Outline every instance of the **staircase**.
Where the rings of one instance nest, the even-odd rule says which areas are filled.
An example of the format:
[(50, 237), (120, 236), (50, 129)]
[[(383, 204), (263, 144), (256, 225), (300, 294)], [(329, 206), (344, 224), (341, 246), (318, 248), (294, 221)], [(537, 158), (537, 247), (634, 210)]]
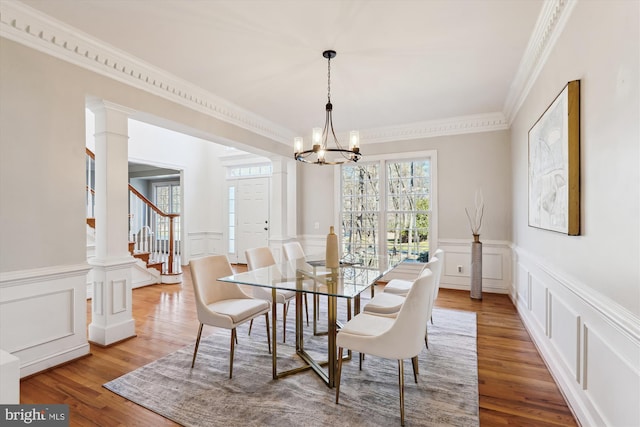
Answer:
[[(128, 251), (137, 260), (132, 283), (132, 288), (158, 283), (181, 283), (182, 279), (181, 258), (181, 242), (179, 220), (179, 214), (168, 214), (161, 210), (137, 190), (129, 184), (129, 236)], [(95, 240), (95, 226), (94, 209), (95, 193), (93, 189), (93, 178), (92, 173), (95, 154), (86, 148), (87, 160), (87, 205), (88, 257), (92, 257), (92, 239)]]

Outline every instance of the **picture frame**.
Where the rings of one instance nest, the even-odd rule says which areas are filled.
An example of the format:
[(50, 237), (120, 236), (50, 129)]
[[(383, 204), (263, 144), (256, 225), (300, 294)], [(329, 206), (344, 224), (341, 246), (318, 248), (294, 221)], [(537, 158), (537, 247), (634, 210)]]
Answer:
[(528, 226), (575, 236), (580, 235), (580, 80), (569, 81), (528, 132)]

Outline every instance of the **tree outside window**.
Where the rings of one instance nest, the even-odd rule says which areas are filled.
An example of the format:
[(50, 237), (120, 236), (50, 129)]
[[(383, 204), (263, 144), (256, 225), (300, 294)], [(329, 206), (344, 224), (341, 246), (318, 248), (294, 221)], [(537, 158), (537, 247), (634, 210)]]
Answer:
[(408, 259), (426, 263), (428, 259), (431, 204), (431, 171), (429, 158), (420, 160), (404, 160), (342, 165), (341, 176), (342, 199), (341, 208), (341, 233), (342, 253), (347, 254), (353, 261), (376, 267), (380, 254), (388, 256), (392, 260)]

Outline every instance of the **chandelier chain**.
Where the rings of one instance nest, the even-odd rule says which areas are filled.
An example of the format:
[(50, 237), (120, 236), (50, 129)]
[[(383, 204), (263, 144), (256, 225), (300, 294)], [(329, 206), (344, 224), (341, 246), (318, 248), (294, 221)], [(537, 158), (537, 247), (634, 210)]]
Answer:
[(328, 102), (331, 102), (330, 96), (331, 82), (331, 68), (330, 64), (331, 58), (328, 58)]

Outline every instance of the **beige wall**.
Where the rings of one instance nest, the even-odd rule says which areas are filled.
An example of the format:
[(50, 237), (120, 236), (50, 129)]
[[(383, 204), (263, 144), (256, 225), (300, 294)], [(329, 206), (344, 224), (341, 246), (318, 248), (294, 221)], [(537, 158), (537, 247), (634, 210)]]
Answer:
[(100, 98), (152, 116), (158, 120), (180, 125), (180, 131), (221, 143), (232, 141), (236, 147), (256, 151), (267, 151), (289, 156), (290, 152), (285, 145), (169, 101), (102, 76), (0, 37), (0, 155), (0, 272), (5, 272), (84, 263), (86, 259), (85, 192), (85, 104), (87, 95)]
[[(507, 130), (501, 131), (438, 137), (409, 141), (391, 142), (367, 145), (364, 140), (362, 148), (365, 162), (367, 155), (376, 155), (401, 153), (432, 150), (437, 151), (438, 173), (438, 195), (439, 239), (471, 239), (471, 233), (464, 209), (473, 207), (475, 190), (482, 190), (485, 202), (485, 215), (481, 231), (482, 239), (509, 241), (511, 237), (511, 176), (509, 134)], [(298, 198), (300, 201), (299, 234), (326, 234), (325, 230), (334, 220), (335, 209), (338, 209), (337, 200), (334, 204), (333, 169), (330, 167), (320, 167), (309, 165), (298, 165), (300, 181)], [(314, 229), (314, 222), (320, 222), (320, 231)]]
[(80, 85), (74, 85), (61, 62), (0, 38), (0, 144), (0, 272), (81, 263), (86, 261), (85, 201), (84, 142), (84, 94)]
[[(515, 245), (577, 283), (581, 291), (595, 291), (639, 316), (640, 312), (640, 212), (639, 208), (640, 178), (638, 171), (640, 138), (638, 21), (639, 5), (637, 1), (620, 2), (579, 2), (571, 18), (512, 126), (513, 210), (513, 240)], [(576, 79), (581, 79), (581, 215), (582, 219), (581, 236), (573, 237), (528, 227), (527, 135), (529, 129), (567, 83)]]

